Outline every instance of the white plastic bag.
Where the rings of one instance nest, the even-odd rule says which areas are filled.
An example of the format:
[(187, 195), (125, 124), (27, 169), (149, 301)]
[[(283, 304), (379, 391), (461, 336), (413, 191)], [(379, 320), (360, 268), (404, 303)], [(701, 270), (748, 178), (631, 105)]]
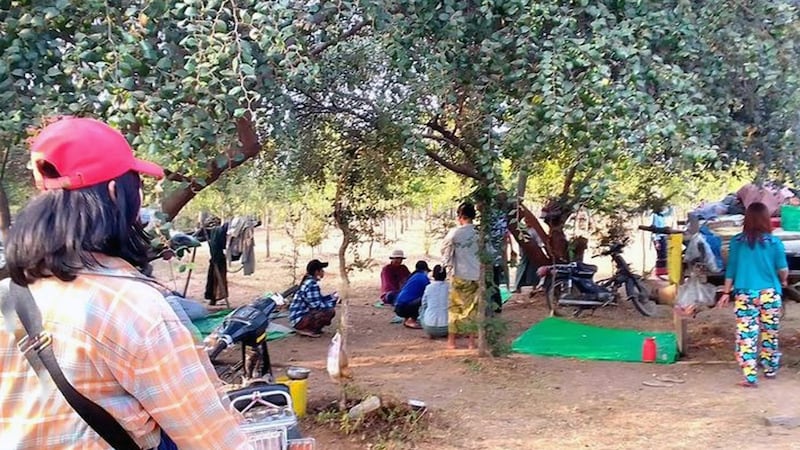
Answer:
[(341, 382), (342, 380), (350, 377), (347, 354), (346, 353), (343, 339), (340, 333), (338, 331), (332, 339), (328, 350), (327, 363), (327, 371), (332, 380), (336, 382)]
[[(718, 267), (716, 259), (704, 236), (698, 232), (693, 235), (688, 244), (684, 256), (684, 262), (691, 264), (698, 262), (705, 265), (709, 272), (714, 273), (720, 272), (722, 268)], [(704, 252), (700, 249), (704, 247)]]
[(678, 290), (676, 306), (684, 310), (688, 310), (693, 306), (714, 306), (716, 299), (716, 287), (706, 282), (703, 277), (693, 273), (687, 282), (679, 286)]

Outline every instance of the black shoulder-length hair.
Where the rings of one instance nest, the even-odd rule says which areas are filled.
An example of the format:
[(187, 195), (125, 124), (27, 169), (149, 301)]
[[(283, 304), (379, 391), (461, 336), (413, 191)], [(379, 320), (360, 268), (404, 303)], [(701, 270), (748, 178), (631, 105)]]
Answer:
[(81, 270), (101, 267), (94, 253), (121, 258), (139, 268), (147, 263), (150, 249), (149, 240), (139, 219), (141, 182), (138, 173), (128, 172), (115, 179), (116, 198), (112, 199), (106, 182), (81, 189), (47, 191), (37, 196), (17, 215), (8, 235), (6, 250), (7, 265), (12, 280), (19, 285), (25, 286), (41, 278), (54, 277), (64, 281), (72, 281)]

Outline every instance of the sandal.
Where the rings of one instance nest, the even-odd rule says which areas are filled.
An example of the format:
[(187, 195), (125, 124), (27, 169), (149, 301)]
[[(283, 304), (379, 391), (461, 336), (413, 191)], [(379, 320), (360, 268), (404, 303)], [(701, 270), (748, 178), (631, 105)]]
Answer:
[(674, 384), (658, 380), (655, 380), (651, 381), (644, 381), (641, 383), (645, 386), (652, 387), (672, 387), (673, 385)]
[(403, 323), (404, 326), (408, 328), (415, 329), (422, 329), (422, 327), (416, 320), (410, 319), (406, 319)]
[(758, 386), (759, 385), (755, 382), (749, 382), (745, 380), (737, 383), (736, 385), (740, 387), (747, 388), (757, 388)]
[(685, 383), (685, 380), (678, 378), (666, 374), (664, 375), (658, 376), (656, 379), (659, 381), (670, 383), (681, 384)]
[(309, 331), (304, 330), (300, 330), (294, 329), (295, 333), (301, 336), (303, 336), (313, 338), (317, 338), (321, 337), (321, 333), (316, 333)]

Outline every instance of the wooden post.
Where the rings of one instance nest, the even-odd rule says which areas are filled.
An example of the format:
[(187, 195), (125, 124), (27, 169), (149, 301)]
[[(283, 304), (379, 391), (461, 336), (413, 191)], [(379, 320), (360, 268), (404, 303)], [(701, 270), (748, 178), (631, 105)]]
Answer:
[(265, 209), (265, 219), (266, 241), (266, 257), (270, 259), (270, 238), (271, 218), (271, 214), (270, 210), (267, 206)]
[(675, 310), (673, 312), (673, 319), (678, 348), (679, 355), (683, 356), (687, 356), (689, 344), (688, 323), (688, 318), (683, 316)]

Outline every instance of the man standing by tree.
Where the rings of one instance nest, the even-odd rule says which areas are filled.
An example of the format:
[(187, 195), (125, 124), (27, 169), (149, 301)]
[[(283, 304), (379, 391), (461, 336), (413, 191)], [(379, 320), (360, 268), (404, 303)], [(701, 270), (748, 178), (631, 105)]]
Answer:
[(393, 305), (398, 294), (402, 287), (409, 278), (411, 274), (407, 266), (402, 263), (405, 258), (403, 250), (397, 249), (390, 254), (390, 263), (383, 267), (381, 274), (381, 295), (380, 299), (384, 305)]
[(468, 334), (468, 348), (475, 349), (475, 320), (480, 292), (479, 288), (480, 266), (478, 242), (478, 234), (473, 222), (476, 216), (474, 205), (470, 203), (462, 203), (457, 210), (457, 216), (458, 226), (450, 230), (444, 240), (442, 248), (443, 264), (453, 274), (448, 319), (448, 349), (456, 349), (456, 336), (459, 332)]

